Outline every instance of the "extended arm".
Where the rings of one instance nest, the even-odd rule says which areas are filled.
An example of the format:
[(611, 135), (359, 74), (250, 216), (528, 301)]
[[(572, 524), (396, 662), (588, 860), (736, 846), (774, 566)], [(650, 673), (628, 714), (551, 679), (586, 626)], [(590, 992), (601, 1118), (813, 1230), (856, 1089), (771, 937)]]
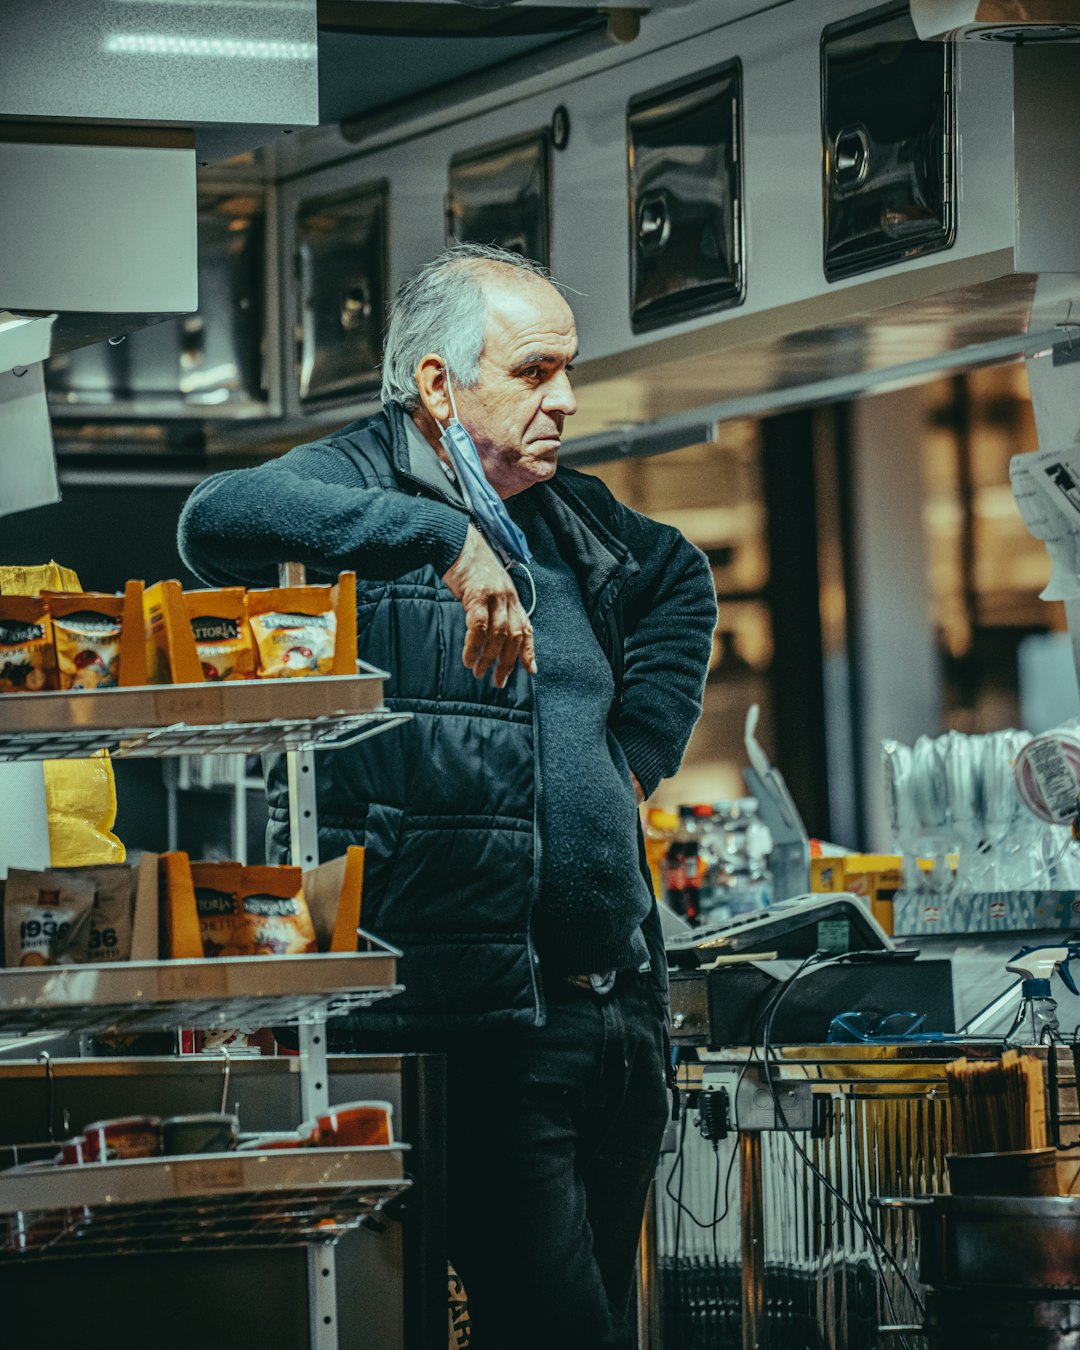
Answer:
[(493, 669), (495, 683), (502, 688), (519, 658), (528, 672), (535, 673), (532, 630), (510, 577), (464, 512), (442, 503), (390, 489), (364, 487), (349, 458), (322, 444), (299, 447), (282, 458), (254, 469), (236, 470), (216, 475), (197, 487), (185, 506), (179, 524), (180, 555), (195, 574), (212, 585), (276, 586), (280, 562), (302, 562), (312, 577), (335, 578), (340, 570), (351, 569), (367, 580), (393, 579), (428, 564), (436, 569), (465, 608), (468, 634), (463, 653), (464, 664), (480, 679)]
[(278, 564), (287, 560), (304, 564), (315, 576), (332, 577), (347, 568), (370, 580), (392, 579), (429, 563), (443, 575), (463, 550), (469, 522), (467, 514), (449, 505), (389, 489), (364, 487), (349, 458), (324, 445), (301, 446), (279, 459), (253, 469), (235, 470), (215, 475), (198, 486), (185, 506), (178, 525), (181, 556), (194, 573), (212, 585), (276, 586)]

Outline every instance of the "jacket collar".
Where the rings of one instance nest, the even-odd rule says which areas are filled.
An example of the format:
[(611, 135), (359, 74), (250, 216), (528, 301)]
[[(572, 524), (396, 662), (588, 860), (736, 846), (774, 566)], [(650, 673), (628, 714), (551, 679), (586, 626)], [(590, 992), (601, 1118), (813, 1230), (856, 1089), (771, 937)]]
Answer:
[[(576, 573), (590, 617), (598, 621), (603, 619), (627, 580), (639, 570), (627, 547), (611, 533), (566, 479), (557, 473), (551, 481), (531, 490), (537, 492), (537, 506), (559, 538), (567, 542), (565, 557)], [(404, 421), (409, 414), (392, 402), (383, 409), (390, 435), (391, 457), (396, 475), (461, 509), (462, 502), (451, 497), (448, 482), (444, 488), (418, 472), (412, 462), (409, 439)]]

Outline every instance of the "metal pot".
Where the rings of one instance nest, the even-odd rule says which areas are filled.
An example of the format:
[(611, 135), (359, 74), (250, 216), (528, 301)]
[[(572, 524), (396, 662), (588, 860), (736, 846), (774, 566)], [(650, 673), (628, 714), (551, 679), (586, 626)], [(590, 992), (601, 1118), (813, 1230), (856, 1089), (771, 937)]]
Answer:
[(923, 1332), (930, 1350), (955, 1350), (961, 1346), (977, 1346), (981, 1350), (1080, 1350), (1080, 1302), (1066, 1298), (1046, 1299), (1032, 1298), (1023, 1290), (1020, 1294), (996, 1293), (981, 1289), (931, 1290), (926, 1299), (927, 1322)]
[(919, 1224), (919, 1273), (921, 1282), (936, 1288), (1020, 1289), (1080, 1292), (1080, 1199), (1068, 1197), (979, 1197), (940, 1195), (878, 1200), (880, 1206), (915, 1210)]

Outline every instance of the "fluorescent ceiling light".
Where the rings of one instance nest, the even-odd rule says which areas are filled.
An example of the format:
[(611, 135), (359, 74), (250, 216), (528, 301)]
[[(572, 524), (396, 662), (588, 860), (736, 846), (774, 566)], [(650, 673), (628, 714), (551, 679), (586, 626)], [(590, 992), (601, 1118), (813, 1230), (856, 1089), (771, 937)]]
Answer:
[(174, 56), (276, 61), (291, 60), (311, 60), (317, 56), (317, 44), (313, 42), (206, 38), (177, 35), (119, 33), (108, 36), (103, 43), (104, 51), (112, 53), (160, 56)]

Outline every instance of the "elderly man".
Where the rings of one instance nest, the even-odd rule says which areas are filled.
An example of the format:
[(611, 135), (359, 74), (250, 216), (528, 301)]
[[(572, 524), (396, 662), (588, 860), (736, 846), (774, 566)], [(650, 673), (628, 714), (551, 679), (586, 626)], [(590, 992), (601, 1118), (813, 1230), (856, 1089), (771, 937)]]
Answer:
[[(640, 1221), (668, 1110), (666, 966), (636, 808), (677, 767), (699, 713), (716, 611), (708, 563), (679, 533), (620, 505), (597, 479), (556, 467), (565, 420), (576, 411), (569, 373), (578, 348), (573, 313), (542, 267), (499, 249), (468, 245), (451, 248), (400, 288), (387, 334), (381, 412), (261, 467), (216, 475), (195, 491), (181, 519), (181, 551), (193, 570), (210, 584), (274, 585), (279, 562), (301, 561), (315, 580), (355, 568), (361, 655), (391, 672), (389, 707), (410, 711), (411, 721), (352, 750), (318, 757), (319, 836), (324, 859), (357, 842), (366, 847), (364, 926), (402, 949), (403, 994), (356, 1019), (367, 1046), (440, 1049), (449, 1056), (449, 1254), (468, 1290), (475, 1350), (613, 1350), (630, 1345), (627, 1312)], [(494, 498), (459, 480), (445, 438), (469, 432)], [(287, 783), (281, 767), (270, 771), (271, 851), (281, 858), (288, 842)], [(527, 568), (487, 542), (517, 528)]]

